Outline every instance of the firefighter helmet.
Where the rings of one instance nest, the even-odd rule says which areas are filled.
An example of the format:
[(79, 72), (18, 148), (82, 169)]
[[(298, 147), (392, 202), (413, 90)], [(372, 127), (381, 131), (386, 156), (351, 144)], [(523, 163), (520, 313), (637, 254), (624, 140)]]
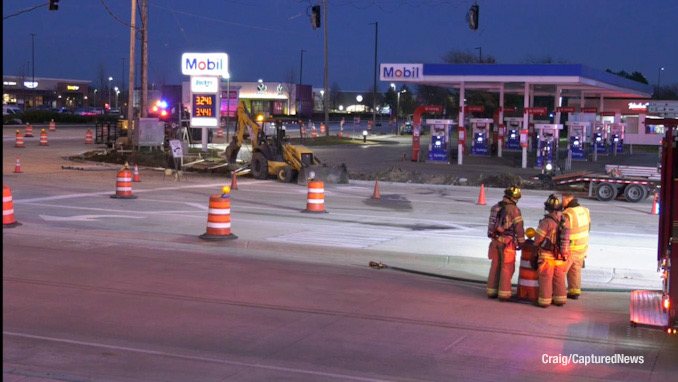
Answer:
[(555, 195), (551, 194), (547, 199), (545, 203), (544, 204), (546, 210), (550, 212), (557, 211), (561, 211), (562, 209), (562, 203), (560, 199)]
[(516, 202), (520, 199), (522, 195), (521, 192), (520, 188), (516, 186), (511, 186), (507, 188), (506, 188), (504, 192), (504, 194), (506, 197), (511, 199)]

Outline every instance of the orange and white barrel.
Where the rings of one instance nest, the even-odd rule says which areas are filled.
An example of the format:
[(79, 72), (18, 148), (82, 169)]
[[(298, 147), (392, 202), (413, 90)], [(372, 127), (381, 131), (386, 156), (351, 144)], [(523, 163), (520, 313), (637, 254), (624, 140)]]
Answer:
[(27, 123), (25, 130), (25, 137), (33, 137), (33, 127), (29, 124)]
[(217, 130), (217, 138), (223, 138), (224, 136), (224, 131), (222, 127), (219, 127)]
[(3, 228), (12, 228), (21, 225), (15, 219), (14, 214), (13, 203), (11, 191), (10, 187), (6, 185), (3, 185)]
[(230, 201), (230, 189), (227, 185), (222, 188), (222, 194), (216, 194), (210, 196), (208, 211), (208, 218), (206, 232), (198, 237), (207, 240), (221, 240), (234, 239), (238, 237), (231, 233)]
[(324, 182), (315, 180), (308, 181), (307, 209), (301, 212), (325, 213), (324, 198)]
[(312, 129), (311, 133), (311, 137), (313, 138), (317, 138), (318, 134), (317, 135), (317, 131), (316, 129)]
[(532, 254), (538, 249), (533, 245), (531, 240), (529, 240), (523, 245), (520, 263), (518, 284), (517, 293), (519, 299), (533, 302), (537, 301), (539, 295), (538, 272), (532, 268), (530, 261)]
[(49, 126), (49, 131), (51, 132), (55, 132), (56, 130), (56, 125), (54, 121), (55, 120), (51, 120)]
[(325, 134), (325, 125), (326, 124), (322, 123), (320, 125), (320, 132), (321, 134)]
[(24, 148), (24, 135), (19, 132), (21, 131), (17, 130), (16, 129), (16, 134), (15, 147), (20, 148)]
[(117, 173), (116, 182), (116, 194), (111, 196), (111, 198), (132, 199), (137, 197), (132, 194), (132, 172), (128, 168), (124, 168)]
[(48, 136), (46, 131), (44, 130), (46, 129), (42, 129), (40, 135), (39, 145), (42, 146), (48, 146)]
[(88, 129), (85, 136), (85, 143), (88, 144), (92, 144), (93, 142), (93, 134), (91, 130), (89, 129)]

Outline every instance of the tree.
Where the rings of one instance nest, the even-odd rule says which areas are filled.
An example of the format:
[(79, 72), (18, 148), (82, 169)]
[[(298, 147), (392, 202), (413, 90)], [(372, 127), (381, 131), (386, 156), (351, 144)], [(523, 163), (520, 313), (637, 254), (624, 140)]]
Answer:
[(340, 94), (341, 90), (339, 86), (336, 82), (333, 82), (329, 89), (330, 93), (329, 104), (330, 102), (330, 110), (337, 110), (338, 104), (340, 100)]
[(606, 69), (606, 72), (613, 74), (638, 82), (645, 84), (649, 84), (649, 83), (645, 77), (641, 73), (636, 71), (630, 74), (623, 70), (622, 70), (618, 72), (614, 72), (610, 69)]
[(400, 109), (401, 115), (413, 114), (415, 110), (419, 105), (416, 99), (415, 99), (413, 91), (404, 84), (401, 88), (400, 105)]
[(465, 51), (455, 50), (449, 50), (442, 58), (445, 63), (460, 64), (485, 63), (496, 63), (496, 59), (492, 56), (487, 56), (482, 58), (476, 55), (469, 50)]

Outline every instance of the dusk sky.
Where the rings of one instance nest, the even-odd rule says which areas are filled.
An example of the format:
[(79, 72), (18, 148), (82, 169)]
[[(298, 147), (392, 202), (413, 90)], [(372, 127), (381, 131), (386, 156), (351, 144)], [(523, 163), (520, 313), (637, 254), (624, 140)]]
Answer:
[[(656, 86), (661, 66), (660, 85), (678, 84), (678, 0), (479, 0), (479, 29), (471, 30), (464, 18), (474, 1), (436, 0), (328, 0), (329, 85), (336, 83), (343, 91), (366, 91), (372, 87), (374, 75), (375, 21), (378, 25), (378, 63), (443, 63), (441, 57), (453, 50), (493, 57), (501, 64), (519, 64), (550, 57), (557, 63), (582, 64), (596, 69), (642, 73), (652, 86)], [(302, 48), (303, 52), (303, 84), (324, 87), (323, 27), (313, 31), (307, 14), (311, 5), (322, 4), (322, 0), (149, 0), (149, 83), (178, 84), (187, 79), (180, 71), (180, 55), (185, 52), (223, 52), (229, 55), (232, 81), (299, 81)], [(34, 45), (36, 77), (90, 80), (97, 87), (101, 68), (119, 86), (123, 72), (128, 76), (131, 0), (60, 0), (58, 11), (49, 11), (46, 5), (33, 10), (49, 0), (3, 0), (3, 75), (32, 75), (32, 54)], [(378, 82), (379, 91), (385, 91), (390, 84)]]

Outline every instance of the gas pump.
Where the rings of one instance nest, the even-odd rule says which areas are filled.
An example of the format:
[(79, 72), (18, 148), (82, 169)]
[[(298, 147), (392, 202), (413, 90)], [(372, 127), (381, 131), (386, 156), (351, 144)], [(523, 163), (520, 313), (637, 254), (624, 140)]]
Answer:
[(624, 139), (624, 135), (626, 124), (624, 123), (617, 123), (613, 124), (609, 124), (609, 151), (614, 154), (619, 153), (624, 153), (624, 145), (623, 143)]
[(517, 151), (521, 150), (520, 139), (520, 131), (522, 130), (523, 118), (521, 117), (508, 117), (503, 119), (506, 124), (506, 128), (507, 132), (505, 137), (506, 141), (505, 149), (508, 151)]
[(577, 122), (569, 121), (566, 123), (568, 126), (568, 152), (571, 156), (572, 160), (587, 160), (587, 153), (585, 149), (585, 144), (587, 140), (587, 134), (590, 127), (590, 122)]
[(535, 124), (535, 130), (538, 135), (538, 145), (536, 163), (537, 167), (542, 169), (542, 174), (554, 174), (557, 160), (557, 156), (559, 136), (559, 132), (564, 126), (560, 124)]
[(607, 154), (607, 149), (606, 145), (607, 143), (607, 133), (605, 125), (603, 122), (594, 122), (592, 127), (591, 136), (592, 141), (591, 142), (590, 151), (599, 154)]
[(472, 125), (473, 139), (471, 153), (473, 155), (489, 155), (489, 136), (493, 119), (489, 118), (477, 118), (475, 119), (470, 119), (471, 127)]
[(427, 119), (426, 124), (430, 126), (431, 137), (431, 141), (429, 145), (428, 157), (428, 161), (449, 163), (450, 143), (450, 129), (454, 122), (449, 119), (442, 120), (434, 119)]

